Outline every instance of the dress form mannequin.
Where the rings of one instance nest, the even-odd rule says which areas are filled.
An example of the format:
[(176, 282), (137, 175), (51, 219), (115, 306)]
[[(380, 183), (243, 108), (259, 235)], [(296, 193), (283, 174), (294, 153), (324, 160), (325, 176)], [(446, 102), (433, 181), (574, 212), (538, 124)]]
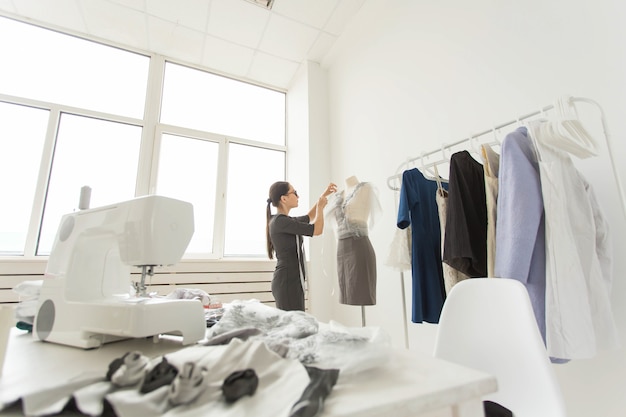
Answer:
[(344, 304), (361, 306), (362, 312), (362, 324), (365, 325), (364, 305), (376, 305), (376, 256), (368, 237), (368, 229), (373, 223), (373, 216), (380, 208), (373, 186), (369, 183), (359, 181), (356, 176), (351, 176), (345, 179), (346, 190), (338, 194), (334, 204), (329, 204), (332, 213), (328, 214), (336, 219), (336, 230), (338, 239), (337, 254), (338, 280), (340, 291), (340, 303)]
[(345, 179), (346, 186), (346, 188), (349, 192), (350, 191), (356, 187), (359, 183), (360, 182), (356, 176), (351, 176)]
[(371, 197), (370, 193), (371, 189), (368, 187), (361, 187), (358, 194), (353, 194), (357, 186), (362, 183), (354, 176), (350, 176), (345, 181), (346, 185), (346, 189), (344, 198), (349, 199), (349, 204), (345, 205), (346, 216), (350, 218), (353, 221), (366, 224), (368, 222), (371, 209), (370, 201)]

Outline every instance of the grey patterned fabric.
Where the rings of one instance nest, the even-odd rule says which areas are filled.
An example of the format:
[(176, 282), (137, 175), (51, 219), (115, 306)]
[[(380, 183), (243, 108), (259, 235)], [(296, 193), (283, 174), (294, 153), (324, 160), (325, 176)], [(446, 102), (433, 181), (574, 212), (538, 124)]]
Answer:
[(222, 338), (226, 335), (231, 334), (237, 337), (237, 330), (255, 328), (260, 334), (247, 336), (249, 332), (245, 332), (247, 340), (261, 340), (273, 351), (284, 357), (297, 360), (306, 365), (312, 365), (326, 369), (335, 368), (344, 373), (356, 372), (381, 365), (388, 359), (390, 344), (388, 336), (378, 328), (349, 328), (333, 322), (327, 325), (320, 324), (311, 314), (300, 311), (284, 311), (256, 302), (230, 303), (219, 323), (212, 327), (206, 343), (211, 344), (215, 338)]

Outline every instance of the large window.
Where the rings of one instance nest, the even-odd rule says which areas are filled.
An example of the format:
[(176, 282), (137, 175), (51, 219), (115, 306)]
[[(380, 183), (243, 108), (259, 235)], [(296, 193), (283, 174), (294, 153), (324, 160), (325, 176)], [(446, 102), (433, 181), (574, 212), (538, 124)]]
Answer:
[[(0, 70), (0, 190), (8, 203), (0, 211), (0, 256), (26, 256), (49, 255), (62, 214), (77, 210), (82, 186), (91, 187), (91, 208), (154, 193), (192, 202), (194, 208), (194, 235), (187, 251), (187, 258), (220, 258), (226, 256), (265, 257), (265, 202), (270, 183), (285, 178), (286, 153), (284, 93), (170, 62), (160, 56), (150, 56), (101, 44), (0, 17), (0, 37), (14, 41), (0, 43), (0, 55), (4, 58)], [(161, 80), (153, 74), (163, 74)]]
[(15, 105), (0, 102), (0, 169), (0, 193), (3, 197), (4, 203), (0, 209), (0, 253), (12, 255), (23, 255), (26, 243), (33, 203), (35, 197), (38, 174), (41, 161), (49, 115), (48, 111), (25, 106)]
[[(161, 160), (167, 160), (167, 174), (161, 172), (157, 181), (157, 190), (164, 190), (161, 181), (168, 181), (167, 191), (193, 202), (196, 213), (196, 231), (190, 250), (194, 252), (198, 250), (220, 253), (227, 256), (265, 256), (265, 202), (271, 182), (285, 178), (285, 95), (281, 93), (206, 72), (166, 62), (160, 121), (171, 129), (185, 132), (181, 127), (211, 133), (200, 139), (184, 139), (179, 137), (176, 141), (179, 151), (175, 154), (160, 148)], [(218, 149), (211, 141), (221, 143), (225, 150), (223, 159), (218, 159)], [(162, 143), (167, 145), (173, 138), (164, 135)], [(209, 245), (216, 237), (215, 248)]]
[(240, 138), (279, 145), (285, 145), (285, 96), (281, 93), (224, 77), (168, 63), (166, 67), (161, 118), (161, 122)]
[(114, 48), (0, 17), (0, 46), (0, 54), (2, 61), (0, 68), (0, 93), (87, 109), (137, 118), (143, 118), (146, 93), (149, 57)]
[(96, 207), (134, 198), (141, 133), (141, 127), (73, 115), (62, 114), (58, 128), (52, 166), (45, 203), (45, 208), (37, 254), (46, 255), (50, 253), (55, 235), (63, 214), (73, 211), (78, 209), (81, 189), (84, 185), (91, 188), (90, 207)]
[(266, 213), (265, 209), (269, 188), (272, 182), (285, 178), (285, 162), (284, 153), (245, 145), (232, 144), (229, 150), (228, 187), (226, 213), (225, 254), (230, 256), (241, 254), (258, 255), (267, 253), (265, 237)]
[(163, 134), (160, 145), (157, 186), (157, 194), (165, 195), (192, 203), (194, 207), (194, 234), (187, 250), (191, 254), (214, 253), (213, 243), (216, 212), (216, 201), (218, 181), (218, 166), (219, 144), (214, 142), (167, 134)]

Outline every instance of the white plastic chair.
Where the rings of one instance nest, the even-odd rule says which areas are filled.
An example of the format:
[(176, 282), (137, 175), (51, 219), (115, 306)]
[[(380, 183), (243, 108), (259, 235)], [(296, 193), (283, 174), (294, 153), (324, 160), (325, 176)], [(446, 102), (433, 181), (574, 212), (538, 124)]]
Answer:
[(557, 380), (536, 322), (527, 291), (523, 284), (516, 280), (503, 278), (470, 278), (457, 283), (450, 292), (444, 304), (438, 327), (434, 353), (436, 357), (489, 373), (497, 378), (498, 391), (483, 398), (500, 404), (512, 411), (515, 417), (566, 417), (565, 405)]

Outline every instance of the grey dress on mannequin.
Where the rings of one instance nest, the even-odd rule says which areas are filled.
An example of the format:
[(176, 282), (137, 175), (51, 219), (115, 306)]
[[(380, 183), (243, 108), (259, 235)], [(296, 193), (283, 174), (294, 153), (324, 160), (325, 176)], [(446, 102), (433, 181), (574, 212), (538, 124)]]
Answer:
[(376, 255), (369, 238), (368, 233), (369, 227), (373, 225), (375, 216), (381, 211), (374, 187), (368, 182), (359, 182), (355, 177), (351, 177), (346, 180), (347, 189), (337, 194), (335, 199), (329, 206), (329, 215), (336, 219), (337, 249), (337, 268), (340, 293), (340, 303), (351, 305), (376, 305)]

